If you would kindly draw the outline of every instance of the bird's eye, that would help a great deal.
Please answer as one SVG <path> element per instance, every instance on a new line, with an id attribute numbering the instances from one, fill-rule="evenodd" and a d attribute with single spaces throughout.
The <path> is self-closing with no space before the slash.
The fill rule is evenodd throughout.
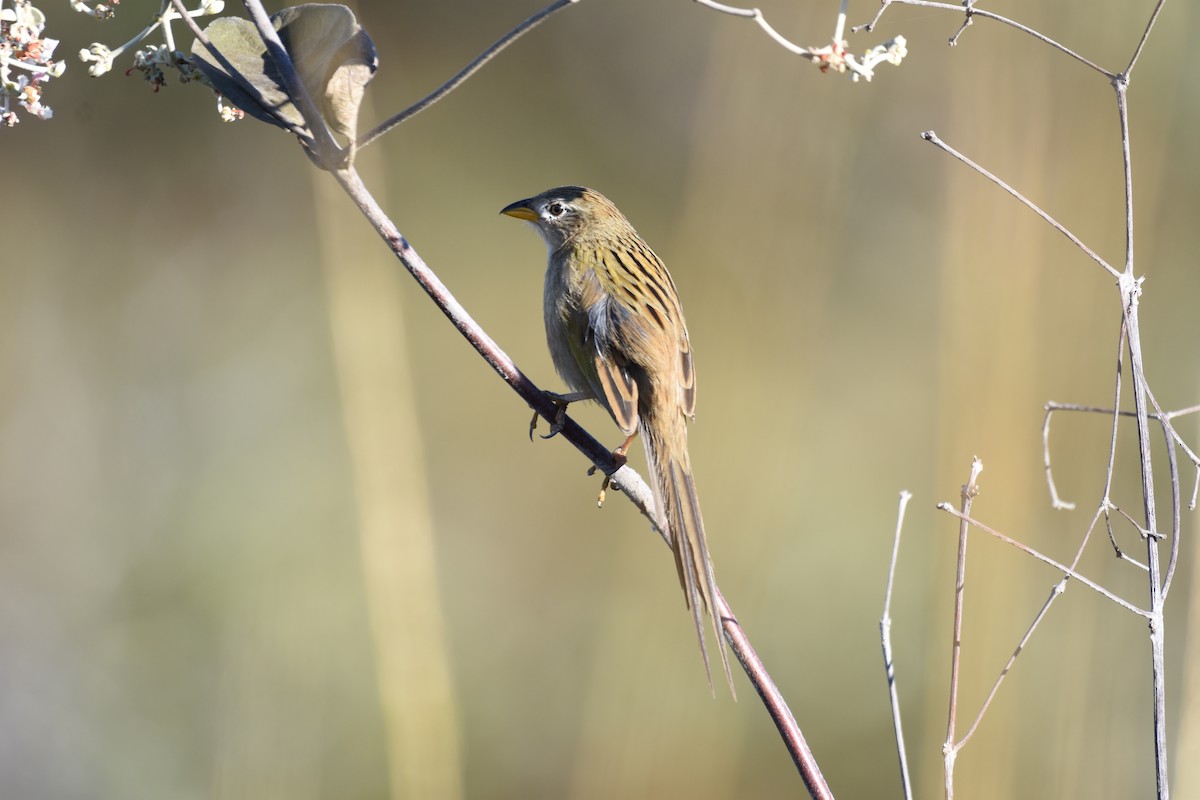
<path id="1" fill-rule="evenodd" d="M 559 217 L 564 213 L 565 209 L 564 205 L 558 201 L 550 203 L 547 207 L 547 211 L 551 217 Z"/>

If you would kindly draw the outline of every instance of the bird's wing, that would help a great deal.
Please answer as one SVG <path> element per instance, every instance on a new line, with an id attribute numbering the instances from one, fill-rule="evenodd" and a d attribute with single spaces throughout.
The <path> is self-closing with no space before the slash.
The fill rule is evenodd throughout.
<path id="1" fill-rule="evenodd" d="M 637 429 L 639 417 L 639 389 L 636 374 L 622 348 L 615 345 L 624 324 L 620 319 L 629 313 L 607 296 L 602 296 L 588 308 L 589 323 L 587 336 L 588 352 L 586 357 L 591 360 L 599 388 L 618 427 L 627 435 L 632 435 Z"/>

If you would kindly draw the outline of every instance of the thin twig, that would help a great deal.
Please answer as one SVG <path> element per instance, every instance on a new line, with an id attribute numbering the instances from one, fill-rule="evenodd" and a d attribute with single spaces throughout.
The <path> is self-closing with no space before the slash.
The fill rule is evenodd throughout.
<path id="1" fill-rule="evenodd" d="M 1029 208 L 1083 251 L 1099 265 L 1115 278 L 1119 278 L 1121 274 L 1071 232 L 1018 191 L 993 174 L 941 140 L 933 130 L 921 132 L 922 138 L 972 168 L 1007 192 Z M 902 2 L 902 0 L 892 0 L 892 2 Z"/>
<path id="2" fill-rule="evenodd" d="M 1107 508 L 1111 503 L 1111 494 L 1114 477 L 1115 463 L 1119 429 L 1119 416 L 1115 410 L 1120 408 L 1124 371 L 1124 349 L 1127 339 L 1127 330 L 1123 313 L 1119 327 L 1113 387 L 1113 409 L 1103 491 L 1101 505 L 1105 508 L 1106 527 L 1108 523 Z M 1071 565 L 1075 567 L 1082 555 L 1082 550 L 1090 533 L 1090 530 Z"/>
<path id="3" fill-rule="evenodd" d="M 1181 522 L 1181 505 L 1176 448 L 1168 424 L 1163 423 L 1163 431 L 1168 457 L 1168 466 L 1171 476 L 1173 520 L 1171 530 L 1171 549 L 1166 574 L 1163 580 L 1161 592 L 1164 603 L 1168 595 L 1177 564 L 1180 544 Z"/>
<path id="4" fill-rule="evenodd" d="M 1124 554 L 1116 540 L 1116 535 L 1112 528 L 1111 517 L 1110 512 L 1111 508 L 1111 504 L 1102 502 L 1100 508 L 1105 522 L 1105 526 L 1111 546 L 1119 559 L 1124 557 Z"/>
<path id="5" fill-rule="evenodd" d="M 1127 281 L 1135 281 L 1133 269 L 1134 255 L 1134 243 L 1132 166 L 1126 94 L 1128 85 L 1127 76 L 1119 76 L 1113 80 L 1113 86 L 1116 92 L 1120 127 L 1124 174 L 1125 223 L 1126 245 L 1124 274 Z M 1137 286 L 1122 287 L 1123 300 L 1128 296 L 1135 296 L 1140 293 L 1140 277 Z M 1128 303 L 1123 302 L 1123 308 L 1128 308 Z M 1135 379 L 1135 388 L 1139 389 Z"/>
<path id="6" fill-rule="evenodd" d="M 1051 497 L 1051 507 L 1056 510 L 1075 510 L 1076 503 L 1062 500 L 1057 489 L 1053 476 L 1050 443 L 1050 426 L 1054 410 L 1047 403 L 1042 429 L 1044 469 L 1048 487 Z"/>
<path id="7" fill-rule="evenodd" d="M 959 748 L 955 740 L 960 662 L 961 658 L 961 639 L 965 585 L 966 553 L 969 529 L 967 524 L 974 499 L 978 492 L 978 477 L 983 467 L 981 460 L 977 457 L 972 460 L 968 482 L 961 487 L 961 516 L 957 560 L 953 622 L 952 659 L 949 690 L 949 708 L 946 738 L 943 747 L 945 790 L 947 800 L 952 800 L 954 792 L 953 779 L 954 766 Z"/>
<path id="8" fill-rule="evenodd" d="M 1067 566 L 973 518 L 967 517 L 947 502 L 939 503 L 937 508 L 946 512 L 1033 557 L 1057 569 L 1065 575 L 1076 580 L 1133 613 L 1146 618 L 1151 618 L 1151 613 L 1132 604 Z"/>
<path id="9" fill-rule="evenodd" d="M 905 513 L 912 494 L 906 490 L 900 493 L 899 504 L 891 561 L 889 568 L 884 607 L 880 623 L 882 649 L 898 757 L 905 800 L 912 800 L 912 785 L 907 758 L 903 731 L 890 632 L 892 621 L 890 614 L 890 605 L 892 597 L 896 567 Z"/>
<path id="10" fill-rule="evenodd" d="M 1115 77 L 1112 73 L 1056 41 L 1035 30 L 1013 20 L 994 13 L 980 9 L 973 4 L 968 4 L 966 10 L 970 17 L 978 17 L 995 21 L 1012 27 L 1029 35 L 1111 79 Z M 851 30 L 856 32 L 860 30 L 872 31 L 889 6 L 895 4 L 940 9 L 960 13 L 964 13 L 964 6 L 925 0 L 882 0 L 881 6 L 875 17 L 868 23 L 853 27 Z"/>
<path id="11" fill-rule="evenodd" d="M 1116 535 L 1112 528 L 1110 512 L 1115 511 L 1133 527 L 1143 538 L 1147 535 L 1132 517 L 1120 507 L 1110 502 L 1104 502 L 1101 507 L 1104 513 L 1104 518 L 1110 541 L 1118 559 L 1131 563 L 1142 571 L 1149 571 L 1146 566 L 1127 554 L 1121 549 L 1116 541 Z"/>
<path id="12" fill-rule="evenodd" d="M 1064 578 L 1053 587 L 1048 597 L 1014 650 L 989 691 L 976 716 L 967 732 L 958 743 L 959 750 L 965 746 L 976 731 L 1002 684 L 1027 644 L 1057 598 L 1065 592 L 1068 578 Z"/>
<path id="13" fill-rule="evenodd" d="M 1165 3 L 1165 0 L 1158 0 L 1145 29 L 1136 49 L 1129 63 L 1123 73 L 1127 81 L 1141 54 L 1158 17 Z"/>
<path id="14" fill-rule="evenodd" d="M 1108 411 L 1113 417 L 1111 428 L 1105 475 L 1104 487 L 1100 503 L 1101 509 L 1106 509 L 1110 502 L 1118 435 L 1118 418 L 1116 412 Z M 1053 501 L 1057 501 L 1057 493 L 1052 477 L 1049 441 L 1049 432 L 1051 417 L 1054 411 L 1063 406 L 1050 402 L 1045 405 L 1046 413 L 1043 429 L 1044 463 Z M 1113 408 L 1119 408 L 1121 393 L 1123 369 L 1123 358 L 1126 334 L 1123 315 L 1119 331 L 1115 373 Z M 1084 538 L 1084 545 L 1090 536 L 1092 528 L 1090 528 Z M 1110 532 L 1110 539 L 1116 549 L 1116 544 Z M 1072 509 L 1075 504 L 1069 504 Z"/>
<path id="15" fill-rule="evenodd" d="M 1152 390 L 1146 385 L 1146 396 L 1156 413 L 1148 415 L 1148 419 L 1157 419 L 1167 438 L 1169 477 L 1172 489 L 1173 511 L 1173 521 L 1171 535 L 1171 549 L 1167 571 L 1163 583 L 1162 592 L 1164 603 L 1173 577 L 1179 554 L 1181 528 L 1180 511 L 1180 492 L 1177 462 L 1174 448 L 1177 443 L 1189 456 L 1197 467 L 1197 475 L 1190 506 L 1193 511 L 1196 505 L 1196 494 L 1200 489 L 1200 462 L 1196 461 L 1193 454 L 1174 427 L 1171 421 L 1175 416 L 1191 413 L 1199 408 L 1195 406 L 1177 411 L 1164 413 Z"/>
<path id="16" fill-rule="evenodd" d="M 1112 504 L 1112 508 L 1122 517 L 1136 530 L 1142 538 L 1151 537 L 1161 541 L 1162 535 L 1156 532 L 1147 530 L 1141 527 L 1133 517 L 1118 506 Z"/>
<path id="17" fill-rule="evenodd" d="M 974 11 L 973 4 L 973 0 L 967 0 L 964 3 L 965 11 L 963 21 L 958 29 L 948 40 L 948 45 L 952 47 L 956 47 L 960 38 L 963 34 L 973 23 Z"/>
<path id="18" fill-rule="evenodd" d="M 1197 465 L 1197 475 L 1190 506 L 1193 510 L 1196 505 L 1196 494 L 1200 489 L 1200 463 L 1196 462 L 1191 451 L 1183 441 L 1171 422 L 1174 417 L 1184 413 L 1190 413 L 1192 409 L 1182 409 L 1178 412 L 1164 413 L 1152 390 L 1147 385 L 1145 389 L 1147 398 L 1156 413 L 1148 416 L 1159 421 L 1167 439 L 1169 479 L 1171 484 L 1173 511 L 1173 519 L 1171 533 L 1171 549 L 1166 574 L 1163 579 L 1161 592 L 1164 603 L 1178 562 L 1181 529 L 1180 494 L 1177 455 L 1175 451 L 1176 442 L 1193 460 L 1193 464 Z"/>
<path id="19" fill-rule="evenodd" d="M 579 0 L 555 0 L 555 2 L 528 18 L 503 36 L 472 61 L 458 73 L 432 93 L 382 123 L 356 141 L 356 148 L 360 149 L 370 144 L 392 129 L 441 100 L 512 43 L 538 25 L 551 15 L 565 7 L 579 2 Z"/>

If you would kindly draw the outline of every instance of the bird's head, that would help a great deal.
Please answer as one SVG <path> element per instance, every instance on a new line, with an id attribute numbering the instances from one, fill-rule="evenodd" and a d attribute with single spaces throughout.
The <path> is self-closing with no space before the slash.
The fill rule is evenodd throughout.
<path id="1" fill-rule="evenodd" d="M 565 186 L 551 189 L 529 198 L 517 201 L 505 207 L 499 213 L 530 222 L 538 231 L 552 252 L 570 241 L 589 236 L 600 237 L 624 234 L 632 229 L 626 219 L 613 203 L 596 191 L 578 186 Z"/>

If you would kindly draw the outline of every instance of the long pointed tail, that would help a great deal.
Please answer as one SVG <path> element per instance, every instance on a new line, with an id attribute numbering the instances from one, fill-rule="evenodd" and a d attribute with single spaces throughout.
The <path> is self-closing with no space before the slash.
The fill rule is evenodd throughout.
<path id="1" fill-rule="evenodd" d="M 712 690 L 711 670 L 705 639 L 703 618 L 706 612 L 710 620 L 728 684 L 735 699 L 736 695 L 720 621 L 715 604 L 717 589 L 687 447 L 685 422 L 681 415 L 677 418 L 658 425 L 644 419 L 642 434 L 648 463 L 651 467 L 656 500 L 670 534 L 679 580 L 692 615 L 709 685 Z"/>

